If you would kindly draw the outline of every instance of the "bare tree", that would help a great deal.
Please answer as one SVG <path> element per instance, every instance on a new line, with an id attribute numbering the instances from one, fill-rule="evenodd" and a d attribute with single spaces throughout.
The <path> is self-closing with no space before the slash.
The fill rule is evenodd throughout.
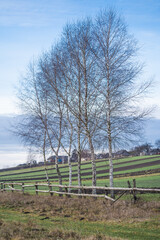
<path id="1" fill-rule="evenodd" d="M 43 76 L 40 72 L 38 75 L 38 81 L 36 91 L 37 100 L 39 108 L 39 116 L 44 126 L 45 132 L 46 135 L 52 151 L 53 151 L 56 157 L 55 160 L 55 165 L 59 181 L 59 184 L 62 185 L 62 178 L 59 167 L 58 160 L 58 156 L 60 149 L 61 145 L 62 133 L 63 110 L 63 105 L 60 100 L 56 92 L 50 92 L 49 89 L 48 85 L 44 84 L 46 85 L 44 87 L 43 80 Z M 40 89 L 39 94 L 38 92 L 38 88 Z"/>
<path id="2" fill-rule="evenodd" d="M 95 56 L 91 50 L 92 40 L 92 22 L 87 19 L 87 20 L 75 23 L 76 24 L 67 25 L 64 30 L 62 39 L 59 51 L 56 58 L 58 61 L 60 75 L 60 80 L 63 86 L 67 86 L 67 95 L 62 93 L 61 89 L 58 89 L 58 93 L 71 113 L 77 120 L 77 126 L 78 148 L 78 182 L 81 186 L 81 178 L 80 174 L 81 170 L 81 146 L 82 132 L 85 132 L 86 138 L 87 136 L 91 153 L 92 169 L 92 182 L 93 186 L 96 186 L 96 169 L 94 149 L 93 142 L 92 138 L 94 133 L 97 126 L 98 104 L 97 106 L 98 93 L 97 88 L 93 87 L 99 80 L 96 70 L 95 65 Z"/>
<path id="3" fill-rule="evenodd" d="M 110 170 L 109 174 L 110 180 L 110 187 L 113 187 L 113 168 L 112 151 L 114 144 L 120 144 L 131 140 L 133 135 L 136 136 L 140 129 L 140 122 L 149 111 L 139 109 L 137 103 L 140 97 L 146 90 L 151 83 L 146 82 L 137 87 L 136 80 L 139 76 L 142 69 L 142 65 L 137 63 L 136 58 L 138 49 L 137 44 L 133 36 L 129 35 L 127 30 L 126 25 L 122 19 L 115 11 L 110 10 L 101 12 L 96 19 L 94 27 L 94 32 L 95 44 L 93 50 L 96 57 L 100 75 L 102 80 L 99 88 L 101 96 L 102 109 L 101 122 L 101 129 L 106 136 L 106 140 L 108 144 L 109 154 L 109 162 Z"/>
<path id="4" fill-rule="evenodd" d="M 64 118 L 63 116 L 64 128 L 64 133 L 62 138 L 61 145 L 63 149 L 66 153 L 68 156 L 69 175 L 69 186 L 73 185 L 72 184 L 72 170 L 71 157 L 71 153 L 73 144 L 74 136 L 74 125 L 72 116 L 69 111 L 68 107 L 66 105 L 66 112 Z M 71 188 L 68 188 L 68 192 L 71 192 Z"/>
<path id="5" fill-rule="evenodd" d="M 46 178 L 49 184 L 49 178 L 47 169 L 46 158 L 46 152 L 48 151 L 49 147 L 49 146 L 46 140 L 46 132 L 43 125 L 38 113 L 38 107 L 37 109 L 38 104 L 36 94 L 36 90 L 35 86 L 36 80 L 36 76 L 37 68 L 36 70 L 36 65 L 34 62 L 31 64 L 29 64 L 25 77 L 22 77 L 20 83 L 19 87 L 17 90 L 17 96 L 19 100 L 18 105 L 19 103 L 19 107 L 23 112 L 23 114 L 17 124 L 12 127 L 12 132 L 20 137 L 21 140 L 26 148 L 31 150 L 32 153 L 39 153 L 43 155 L 44 164 L 45 168 Z"/>
<path id="6" fill-rule="evenodd" d="M 66 59 L 66 53 L 63 52 L 63 49 L 58 46 L 55 46 L 50 53 L 44 55 L 41 60 L 40 62 L 40 66 L 43 76 L 46 80 L 46 82 L 50 85 L 53 90 L 53 92 L 56 92 L 57 96 L 61 99 L 66 106 L 67 111 L 68 113 L 68 109 L 71 114 L 73 113 L 70 110 L 70 105 L 69 103 L 70 99 L 76 99 L 78 95 L 75 95 L 75 91 L 74 93 L 73 91 L 71 96 L 70 94 L 65 73 L 67 72 L 63 72 L 62 69 L 62 63 L 63 65 L 63 70 L 64 68 L 64 62 Z M 77 128 L 78 148 L 78 184 L 81 185 L 81 134 L 81 124 L 80 117 L 77 121 Z M 79 98 L 78 105 L 74 105 L 78 107 L 78 116 L 82 115 L 81 114 L 81 99 Z M 67 76 L 71 73 L 67 71 L 68 74 Z M 79 92 L 79 96 L 81 95 L 80 90 Z M 67 117 L 68 118 L 69 114 Z"/>
<path id="7" fill-rule="evenodd" d="M 50 182 L 48 173 L 47 166 L 46 153 L 48 152 L 49 146 L 46 141 L 46 137 L 45 130 L 42 125 L 38 118 L 32 115 L 22 115 L 20 119 L 16 123 L 16 125 L 12 126 L 12 133 L 16 135 L 20 138 L 24 145 L 28 150 L 29 154 L 29 159 L 26 161 L 31 162 L 32 159 L 33 161 L 33 156 L 35 156 L 38 154 L 42 154 L 43 156 L 45 170 L 46 178 L 48 183 Z"/>
<path id="8" fill-rule="evenodd" d="M 60 148 L 61 144 L 62 128 L 62 115 L 63 117 L 60 101 L 58 101 L 57 97 L 52 90 L 51 97 L 49 90 L 45 83 L 45 89 L 42 83 L 43 79 L 41 74 L 39 73 L 37 65 L 34 63 L 30 65 L 26 77 L 22 79 L 20 87 L 18 93 L 19 102 L 20 106 L 25 114 L 27 120 L 22 122 L 19 126 L 17 133 L 21 136 L 22 140 L 28 144 L 32 145 L 37 148 L 41 146 L 43 154 L 45 166 L 46 166 L 46 149 L 51 148 L 54 153 L 55 153 L 56 157 L 55 165 L 59 180 L 59 184 L 62 184 L 62 179 L 58 164 L 58 155 Z M 54 106 L 54 110 L 51 111 L 50 105 Z"/>
<path id="9" fill-rule="evenodd" d="M 81 157 L 82 145 L 87 143 L 90 147 L 92 167 L 92 185 L 96 187 L 96 180 L 95 145 L 101 141 L 101 145 L 105 144 L 109 150 L 110 182 L 110 186 L 113 187 L 113 158 L 112 160 L 113 147 L 127 144 L 137 139 L 141 129 L 141 124 L 145 116 L 149 113 L 149 109 L 141 109 L 139 106 L 139 101 L 150 85 L 148 81 L 139 84 L 139 79 L 143 66 L 137 62 L 138 46 L 136 40 L 129 34 L 125 23 L 122 19 L 115 11 L 110 10 L 101 12 L 94 21 L 87 19 L 68 25 L 64 28 L 61 39 L 57 45 L 53 46 L 51 50 L 41 56 L 38 62 L 35 79 L 34 81 L 27 82 L 27 91 L 22 90 L 22 95 L 21 102 L 26 113 L 35 116 L 41 124 L 45 141 L 45 146 L 49 145 L 56 156 L 56 167 L 59 178 L 60 185 L 62 180 L 58 165 L 58 154 L 61 148 L 68 154 L 70 171 L 69 184 L 71 184 L 71 177 L 72 173 L 70 157 L 74 134 L 77 138 L 76 144 L 78 155 L 78 184 L 81 185 Z M 63 135 L 68 132 L 67 137 Z M 112 198 L 114 194 L 112 190 Z M 31 90 L 28 89 L 31 85 Z M 37 131 L 40 130 L 37 126 Z"/>

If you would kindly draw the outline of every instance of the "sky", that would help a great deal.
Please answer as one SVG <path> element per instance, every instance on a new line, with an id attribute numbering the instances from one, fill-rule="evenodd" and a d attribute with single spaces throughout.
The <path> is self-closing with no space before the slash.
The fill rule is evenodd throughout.
<path id="1" fill-rule="evenodd" d="M 16 87 L 22 75 L 25 73 L 27 66 L 32 59 L 39 56 L 46 50 L 50 49 L 51 45 L 55 43 L 59 38 L 65 24 L 87 16 L 93 17 L 101 10 L 110 7 L 115 8 L 124 18 L 128 26 L 129 33 L 133 34 L 138 41 L 141 48 L 140 53 L 140 60 L 144 62 L 145 64 L 144 72 L 142 78 L 148 79 L 153 78 L 154 80 L 154 86 L 152 89 L 149 99 L 145 101 L 145 104 L 152 104 L 156 105 L 156 109 L 152 115 L 155 118 L 160 119 L 160 39 L 160 0 L 76 0 L 4 0 L 0 0 L 0 116 L 7 116 L 19 113 L 16 103 L 17 101 L 15 93 L 16 91 Z"/>

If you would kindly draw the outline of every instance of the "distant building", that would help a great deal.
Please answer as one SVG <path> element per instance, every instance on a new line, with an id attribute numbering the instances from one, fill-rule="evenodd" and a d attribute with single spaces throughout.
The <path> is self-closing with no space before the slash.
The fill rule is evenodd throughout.
<path id="1" fill-rule="evenodd" d="M 83 150 L 81 153 L 81 160 L 84 161 L 90 161 L 91 159 L 91 154 L 89 150 Z M 96 154 L 95 157 L 96 159 Z"/>
<path id="2" fill-rule="evenodd" d="M 119 157 L 117 158 L 122 157 L 126 157 L 130 156 L 130 153 L 128 151 L 124 150 L 121 150 L 119 151 L 115 153 L 114 152 L 114 157 Z"/>
<path id="3" fill-rule="evenodd" d="M 39 167 L 40 166 L 43 166 L 44 164 L 44 162 L 38 162 Z"/>
<path id="4" fill-rule="evenodd" d="M 32 160 L 26 163 L 28 164 L 26 165 L 31 166 L 36 166 L 37 165 L 37 161 L 36 160 Z"/>
<path id="5" fill-rule="evenodd" d="M 58 156 L 58 163 L 61 164 L 68 163 L 68 156 Z M 51 163 L 55 164 L 56 158 L 56 156 L 54 155 L 50 157 L 47 159 L 48 164 L 49 163 Z"/>
<path id="6" fill-rule="evenodd" d="M 155 149 L 157 148 L 153 149 L 150 151 L 150 155 L 160 155 L 160 149 L 159 148 Z"/>
<path id="7" fill-rule="evenodd" d="M 85 149 L 86 150 L 82 150 L 81 153 L 81 161 L 90 161 L 91 159 L 91 154 L 89 150 Z M 75 148 L 72 152 L 71 158 L 71 162 L 77 162 L 78 160 L 78 156 L 77 151 Z M 96 159 L 96 154 L 95 157 Z"/>
<path id="8" fill-rule="evenodd" d="M 149 154 L 145 151 L 142 151 L 142 153 L 141 151 L 139 155 L 142 156 L 151 155 Z"/>
<path id="9" fill-rule="evenodd" d="M 72 152 L 71 158 L 71 162 L 77 162 L 78 161 L 78 157 L 77 150 L 75 148 Z"/>
<path id="10" fill-rule="evenodd" d="M 105 159 L 109 157 L 109 153 L 98 153 L 96 156 L 97 159 Z"/>
<path id="11" fill-rule="evenodd" d="M 19 167 L 23 168 L 28 167 L 28 164 L 24 163 L 25 164 L 20 164 L 16 167 Z"/>

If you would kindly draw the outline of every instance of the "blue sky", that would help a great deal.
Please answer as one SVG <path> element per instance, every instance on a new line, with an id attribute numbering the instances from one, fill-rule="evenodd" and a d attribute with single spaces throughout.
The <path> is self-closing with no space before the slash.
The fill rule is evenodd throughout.
<path id="1" fill-rule="evenodd" d="M 0 116 L 16 113 L 18 112 L 16 105 L 15 88 L 18 83 L 20 76 L 24 73 L 29 61 L 41 55 L 42 52 L 49 49 L 58 39 L 66 23 L 74 21 L 83 17 L 89 16 L 93 17 L 102 9 L 112 7 L 116 9 L 124 18 L 128 26 L 129 32 L 135 36 L 141 47 L 140 56 L 140 60 L 146 63 L 142 79 L 147 78 L 154 78 L 155 84 L 149 99 L 144 101 L 144 104 L 156 104 L 157 106 L 156 110 L 153 114 L 154 117 L 160 119 L 160 0 L 0 0 Z"/>
<path id="2" fill-rule="evenodd" d="M 57 41 L 64 26 L 67 22 L 71 22 L 77 19 L 88 16 L 95 16 L 99 10 L 109 7 L 113 7 L 123 15 L 129 28 L 129 32 L 134 34 L 138 41 L 141 47 L 141 58 L 145 63 L 146 67 L 143 75 L 147 78 L 154 77 L 156 84 L 154 92 L 149 101 L 155 104 L 156 102 L 159 106 L 160 99 L 160 83 L 159 85 L 160 77 L 160 22 L 160 0 L 104 0 L 22 0 L 0 0 L 0 84 L 0 114 L 13 113 L 17 111 L 14 103 L 16 100 L 14 94 L 15 90 L 14 88 L 18 82 L 20 77 L 25 71 L 27 65 L 32 58 L 40 55 L 44 50 L 48 50 L 53 43 Z M 154 114 L 155 117 L 160 118 L 160 107 L 158 107 L 156 112 Z"/>

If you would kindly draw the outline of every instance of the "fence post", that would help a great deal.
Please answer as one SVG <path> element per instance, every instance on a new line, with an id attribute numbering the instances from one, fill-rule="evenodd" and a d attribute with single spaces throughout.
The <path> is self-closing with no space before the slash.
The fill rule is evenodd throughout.
<path id="1" fill-rule="evenodd" d="M 50 195 L 53 196 L 53 192 L 50 191 L 52 191 L 52 187 L 49 183 L 49 187 Z"/>
<path id="2" fill-rule="evenodd" d="M 14 191 L 14 184 L 12 183 L 11 185 L 12 189 L 12 194 Z"/>
<path id="3" fill-rule="evenodd" d="M 133 189 L 133 193 L 134 203 L 135 203 L 137 199 L 136 195 L 136 191 L 134 190 Z M 136 188 L 136 181 L 137 180 L 133 179 L 133 188 Z"/>
<path id="4" fill-rule="evenodd" d="M 35 185 L 36 195 L 38 195 L 38 185 L 37 181 Z"/>
<path id="5" fill-rule="evenodd" d="M 128 188 L 131 188 L 131 185 L 129 179 L 127 182 L 128 184 Z M 132 191 L 130 191 L 130 194 L 132 194 Z"/>
<path id="6" fill-rule="evenodd" d="M 1 190 L 3 193 L 3 182 L 1 182 Z"/>
<path id="7" fill-rule="evenodd" d="M 85 194 L 86 194 L 86 189 L 83 188 L 84 185 L 85 188 L 85 184 L 82 186 L 82 193 Z M 83 197 L 86 198 L 86 196 Z"/>
<path id="8" fill-rule="evenodd" d="M 3 191 L 6 191 L 5 187 L 5 183 L 3 183 Z"/>
<path id="9" fill-rule="evenodd" d="M 24 195 L 24 183 L 22 183 L 22 192 Z"/>
<path id="10" fill-rule="evenodd" d="M 68 188 L 66 184 L 65 187 L 65 192 L 68 193 Z M 66 197 L 69 198 L 70 196 L 71 195 L 67 195 L 66 193 Z"/>
<path id="11" fill-rule="evenodd" d="M 108 195 L 109 194 L 108 190 L 105 190 L 105 195 Z M 106 184 L 105 187 L 108 187 Z"/>
<path id="12" fill-rule="evenodd" d="M 126 182 L 128 183 L 128 187 L 131 188 L 131 185 L 129 180 Z"/>

